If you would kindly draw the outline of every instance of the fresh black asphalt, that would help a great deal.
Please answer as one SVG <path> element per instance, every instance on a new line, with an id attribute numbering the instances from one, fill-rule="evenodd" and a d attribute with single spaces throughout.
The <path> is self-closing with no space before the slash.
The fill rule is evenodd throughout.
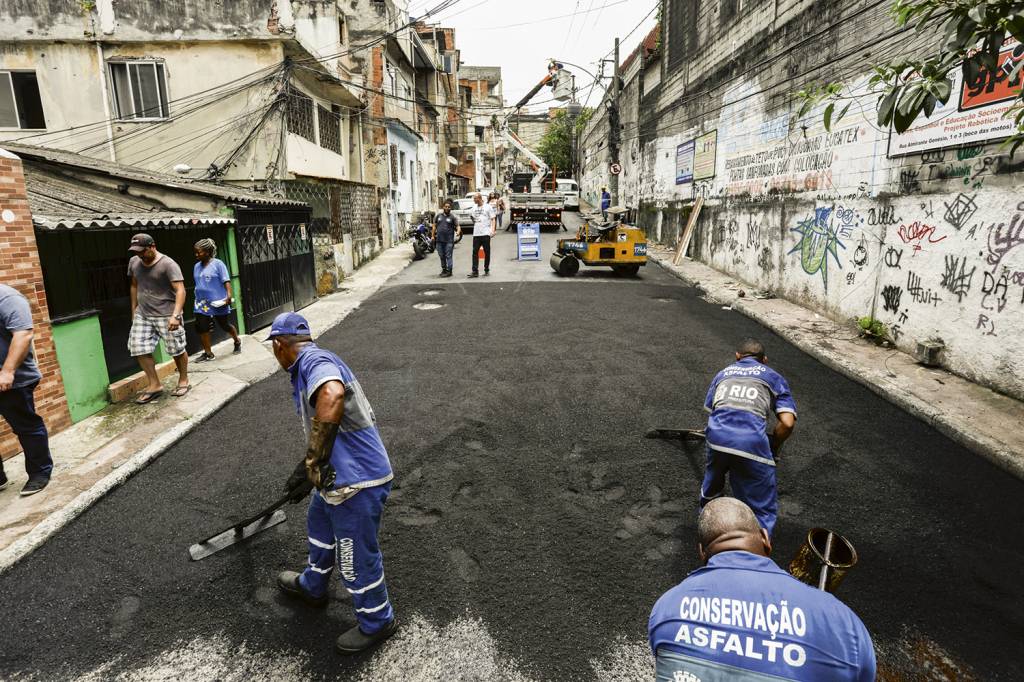
<path id="1" fill-rule="evenodd" d="M 604 655 L 619 637 L 643 639 L 650 607 L 659 595 L 695 567 L 694 525 L 702 452 L 640 437 L 653 426 L 698 427 L 707 383 L 730 360 L 733 343 L 750 334 L 766 341 L 770 362 L 790 380 L 798 404 L 799 421 L 780 468 L 782 516 L 776 532 L 776 559 L 786 565 L 810 526 L 828 526 L 846 535 L 858 549 L 861 563 L 848 575 L 839 595 L 861 615 L 884 654 L 924 637 L 985 679 L 1021 679 L 1024 485 L 867 390 L 830 370 L 740 314 L 711 304 L 652 265 L 636 280 L 501 284 L 438 283 L 439 295 L 425 296 L 421 285 L 387 287 L 320 340 L 353 367 L 374 407 L 397 475 L 381 535 L 390 594 L 400 615 L 420 614 L 441 625 L 467 613 L 482 618 L 502 650 L 535 678 L 555 680 L 585 678 L 589 660 Z M 70 677 L 122 656 L 110 670 L 132 667 L 179 641 L 218 633 L 256 649 L 308 651 L 316 672 L 332 678 L 365 666 L 369 658 L 341 659 L 331 651 L 334 637 L 353 622 L 345 602 L 317 612 L 289 605 L 272 588 L 275 573 L 305 564 L 304 508 L 288 507 L 289 521 L 247 544 L 197 563 L 188 560 L 186 546 L 272 501 L 304 449 L 286 378 L 281 371 L 246 392 L 0 578 L 0 679 L 27 672 L 49 680 Z M 430 300 L 444 307 L 419 311 L 412 304 Z"/>

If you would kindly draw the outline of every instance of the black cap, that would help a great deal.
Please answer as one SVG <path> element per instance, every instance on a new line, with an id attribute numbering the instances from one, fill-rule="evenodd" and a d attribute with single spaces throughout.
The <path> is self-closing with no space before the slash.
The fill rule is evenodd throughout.
<path id="1" fill-rule="evenodd" d="M 131 245 L 129 250 L 136 253 L 139 253 L 143 251 L 147 248 L 155 245 L 155 240 L 149 235 L 144 233 L 140 233 L 133 236 L 131 240 Z"/>

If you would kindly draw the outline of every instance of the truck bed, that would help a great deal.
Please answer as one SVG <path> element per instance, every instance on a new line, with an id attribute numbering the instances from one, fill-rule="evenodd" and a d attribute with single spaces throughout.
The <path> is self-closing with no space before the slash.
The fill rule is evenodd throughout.
<path id="1" fill-rule="evenodd" d="M 512 193 L 509 202 L 512 224 L 523 223 L 535 223 L 545 226 L 562 226 L 562 213 L 564 202 L 562 195 L 553 193 Z"/>

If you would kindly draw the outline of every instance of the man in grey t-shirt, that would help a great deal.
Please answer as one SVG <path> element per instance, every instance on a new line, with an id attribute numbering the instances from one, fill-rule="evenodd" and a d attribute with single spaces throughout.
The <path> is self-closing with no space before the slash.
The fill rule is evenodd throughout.
<path id="1" fill-rule="evenodd" d="M 171 258 L 157 251 L 154 239 L 149 234 L 137 234 L 132 237 L 130 251 L 136 254 L 129 261 L 128 274 L 131 278 L 130 296 L 133 319 L 128 345 L 131 355 L 136 358 L 148 380 L 148 385 L 136 400 L 136 404 L 146 404 L 160 397 L 163 391 L 156 369 L 153 354 L 160 340 L 174 360 L 179 374 L 179 381 L 172 394 L 177 397 L 185 395 L 191 388 L 188 378 L 186 344 L 183 315 L 186 293 L 181 269 Z"/>
<path id="2" fill-rule="evenodd" d="M 42 490 L 48 484 L 53 465 L 48 442 L 48 433 L 43 419 L 35 412 L 34 391 L 41 378 L 32 347 L 33 323 L 29 302 L 16 290 L 9 286 L 0 284 L 0 413 L 16 435 L 24 452 L 26 469 L 29 479 L 21 492 L 22 496 L 32 495 Z M 9 483 L 0 460 L 0 490 L 7 487 Z"/>

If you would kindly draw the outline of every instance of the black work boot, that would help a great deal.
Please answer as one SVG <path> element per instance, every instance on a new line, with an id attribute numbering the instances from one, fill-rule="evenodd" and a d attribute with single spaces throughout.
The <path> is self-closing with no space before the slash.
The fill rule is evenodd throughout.
<path id="1" fill-rule="evenodd" d="M 311 606 L 318 607 L 323 607 L 327 605 L 329 601 L 329 595 L 325 594 L 320 597 L 314 597 L 304 590 L 299 581 L 299 573 L 292 571 L 283 571 L 278 575 L 277 584 L 280 590 L 290 597 L 297 599 Z"/>
<path id="2" fill-rule="evenodd" d="M 398 628 L 397 618 L 393 618 L 390 622 L 377 632 L 371 635 L 364 634 L 357 624 L 337 638 L 336 645 L 337 651 L 342 654 L 349 655 L 361 652 L 382 642 L 395 633 Z"/>

